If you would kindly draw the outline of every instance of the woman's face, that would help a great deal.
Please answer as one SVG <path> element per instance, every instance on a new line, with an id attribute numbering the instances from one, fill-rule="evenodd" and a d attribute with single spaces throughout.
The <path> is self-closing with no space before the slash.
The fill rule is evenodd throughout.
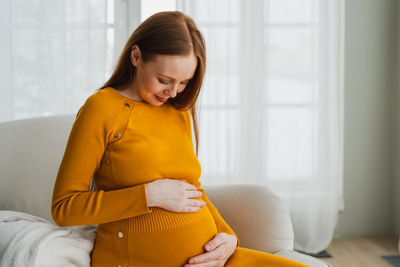
<path id="1" fill-rule="evenodd" d="M 136 45 L 132 50 L 131 57 L 132 63 L 136 68 L 136 75 L 134 83 L 131 90 L 132 97 L 136 100 L 145 101 L 153 105 L 159 106 L 166 102 L 170 98 L 174 98 L 176 95 L 184 90 L 188 82 L 194 75 L 197 65 L 197 57 L 192 53 L 189 55 L 157 55 L 154 61 L 151 61 L 144 63 L 140 54 L 140 51 Z"/>

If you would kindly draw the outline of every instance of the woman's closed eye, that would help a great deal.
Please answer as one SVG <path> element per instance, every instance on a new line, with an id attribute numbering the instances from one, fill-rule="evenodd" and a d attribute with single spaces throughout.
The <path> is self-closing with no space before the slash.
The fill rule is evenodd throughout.
<path id="1" fill-rule="evenodd" d="M 159 79 L 157 80 L 162 84 L 168 84 L 169 82 L 170 81 L 166 81 Z"/>
<path id="2" fill-rule="evenodd" d="M 163 81 L 165 80 L 158 79 L 159 83 L 164 84 L 168 84 L 171 82 L 169 81 Z M 189 82 L 187 81 L 183 82 L 180 83 L 184 85 L 185 85 Z"/>

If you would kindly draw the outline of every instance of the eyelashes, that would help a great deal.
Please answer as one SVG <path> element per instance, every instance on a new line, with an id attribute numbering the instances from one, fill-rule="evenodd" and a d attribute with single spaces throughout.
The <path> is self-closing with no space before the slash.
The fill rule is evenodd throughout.
<path id="1" fill-rule="evenodd" d="M 164 84 L 166 84 L 170 83 L 159 79 L 159 81 L 158 79 L 159 83 Z"/>
<path id="2" fill-rule="evenodd" d="M 166 81 L 159 79 L 158 80 L 160 84 L 165 84 L 163 85 L 169 84 L 169 81 Z M 181 84 L 186 85 L 188 84 L 188 80 L 187 82 L 181 82 Z"/>

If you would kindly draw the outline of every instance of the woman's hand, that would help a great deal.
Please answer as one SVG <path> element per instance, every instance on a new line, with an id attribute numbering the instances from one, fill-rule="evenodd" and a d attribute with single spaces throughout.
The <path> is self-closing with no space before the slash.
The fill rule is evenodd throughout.
<path id="1" fill-rule="evenodd" d="M 159 179 L 152 182 L 145 184 L 145 188 L 146 192 L 148 207 L 158 207 L 174 212 L 194 212 L 199 211 L 206 203 L 201 200 L 190 199 L 193 198 L 198 198 L 202 196 L 202 192 L 197 190 L 197 187 L 191 184 L 182 181 L 171 179 Z"/>
<path id="2" fill-rule="evenodd" d="M 227 261 L 234 252 L 237 246 L 237 239 L 235 235 L 231 235 L 226 233 L 218 233 L 214 238 L 205 245 L 206 252 L 199 255 L 193 257 L 189 259 L 188 264 L 185 264 L 184 267 L 204 267 L 213 266 L 217 267 L 224 266 Z"/>

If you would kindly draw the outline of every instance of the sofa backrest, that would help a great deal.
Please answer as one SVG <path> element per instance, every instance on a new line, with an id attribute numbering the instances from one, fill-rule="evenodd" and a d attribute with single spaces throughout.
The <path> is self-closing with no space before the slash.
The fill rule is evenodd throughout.
<path id="1" fill-rule="evenodd" d="M 11 210 L 24 212 L 44 218 L 54 223 L 51 217 L 51 199 L 54 184 L 58 170 L 75 116 L 76 115 L 67 115 L 33 118 L 0 123 L 0 210 Z"/>

